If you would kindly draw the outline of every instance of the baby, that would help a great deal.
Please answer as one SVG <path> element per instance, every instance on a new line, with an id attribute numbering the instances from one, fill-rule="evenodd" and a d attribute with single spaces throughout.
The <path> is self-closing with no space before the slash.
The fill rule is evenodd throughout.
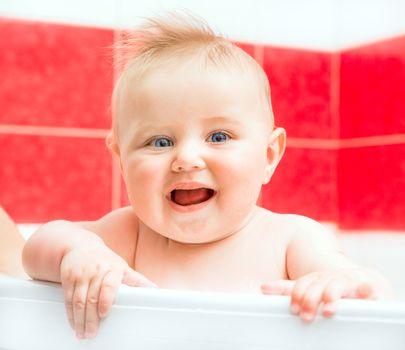
<path id="1" fill-rule="evenodd" d="M 113 111 L 113 127 L 106 143 L 119 162 L 131 205 L 112 212 L 97 221 L 74 223 L 59 220 L 45 224 L 27 242 L 23 255 L 26 271 L 34 278 L 62 283 L 68 317 L 79 338 L 95 337 L 101 319 L 105 317 L 110 309 L 121 283 L 132 286 L 231 292 L 277 294 L 291 295 L 291 311 L 310 322 L 320 308 L 326 317 L 335 314 L 337 300 L 342 297 L 365 298 L 388 297 L 392 294 L 390 285 L 382 276 L 351 261 L 340 251 L 333 235 L 316 222 L 306 217 L 273 213 L 256 205 L 262 185 L 268 183 L 284 153 L 286 142 L 285 130 L 274 125 L 268 80 L 261 67 L 246 53 L 226 39 L 215 35 L 205 23 L 191 17 L 170 16 L 165 19 L 152 19 L 124 40 L 126 65 L 115 87 L 112 101 Z"/>
<path id="2" fill-rule="evenodd" d="M 7 214 L 1 206 L 0 208 L 0 275 L 6 275 L 16 277 L 20 277 L 27 278 L 22 265 L 21 256 L 24 244 L 24 240 L 13 221 Z"/>

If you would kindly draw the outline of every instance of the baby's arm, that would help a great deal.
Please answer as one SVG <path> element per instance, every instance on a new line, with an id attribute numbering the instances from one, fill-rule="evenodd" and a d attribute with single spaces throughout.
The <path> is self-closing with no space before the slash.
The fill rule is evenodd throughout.
<path id="1" fill-rule="evenodd" d="M 129 267 L 128 262 L 134 256 L 137 231 L 137 222 L 130 218 L 128 210 L 120 209 L 107 215 L 98 221 L 92 222 L 73 223 L 66 221 L 56 221 L 45 224 L 27 241 L 23 253 L 23 263 L 28 274 L 33 278 L 57 282 L 61 282 L 63 286 L 67 313 L 70 322 L 79 338 L 95 336 L 100 319 L 105 317 L 111 307 L 121 282 L 133 286 L 142 286 L 151 287 L 155 285 L 144 277 Z"/>
<path id="2" fill-rule="evenodd" d="M 261 290 L 267 294 L 280 294 L 291 295 L 291 311 L 306 321 L 312 321 L 316 314 L 318 309 L 322 304 L 323 315 L 329 317 L 336 313 L 336 301 L 341 298 L 359 298 L 364 299 L 389 298 L 393 296 L 393 291 L 388 281 L 376 271 L 360 266 L 342 253 L 335 236 L 318 223 L 309 219 L 297 217 L 300 223 L 300 229 L 292 237 L 287 249 L 286 262 L 287 271 L 290 281 L 276 281 L 264 284 Z"/>
<path id="3" fill-rule="evenodd" d="M 4 274 L 17 277 L 27 277 L 23 270 L 21 258 L 21 254 L 24 244 L 24 240 L 14 223 L 1 206 L 0 209 L 0 274 L 4 273 Z"/>

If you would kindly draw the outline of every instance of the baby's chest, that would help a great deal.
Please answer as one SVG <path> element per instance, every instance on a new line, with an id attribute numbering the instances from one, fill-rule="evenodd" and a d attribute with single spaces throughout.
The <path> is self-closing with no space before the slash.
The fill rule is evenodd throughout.
<path id="1" fill-rule="evenodd" d="M 255 249 L 237 249 L 226 251 L 216 251 L 204 250 L 179 254 L 174 254 L 173 252 L 157 251 L 153 254 L 139 255 L 136 261 L 136 269 L 157 284 L 160 288 L 179 289 L 204 290 L 214 291 L 259 293 L 261 284 L 267 281 L 286 278 L 285 265 L 285 256 L 283 252 L 269 250 L 265 251 L 260 247 Z"/>

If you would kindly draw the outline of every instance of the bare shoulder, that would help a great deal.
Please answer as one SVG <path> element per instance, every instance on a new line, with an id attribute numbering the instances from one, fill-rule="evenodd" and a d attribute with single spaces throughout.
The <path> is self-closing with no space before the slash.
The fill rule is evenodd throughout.
<path id="1" fill-rule="evenodd" d="M 138 233 L 139 221 L 137 217 L 130 206 L 126 207 L 120 208 L 110 212 L 98 220 L 92 221 L 80 222 L 79 225 L 84 228 L 95 233 L 101 237 L 106 245 L 123 257 L 127 260 L 131 259 L 136 248 Z"/>
<path id="2" fill-rule="evenodd" d="M 112 230 L 117 231 L 117 230 L 122 231 L 132 230 L 138 226 L 138 220 L 131 207 L 124 207 L 111 211 L 101 218 L 95 221 L 84 221 L 79 223 L 83 228 L 87 229 L 96 233 L 102 236 Z"/>
<path id="3" fill-rule="evenodd" d="M 324 225 L 310 218 L 299 215 L 290 214 L 286 215 L 285 214 L 283 219 L 290 225 L 288 247 L 288 252 L 291 257 L 292 255 L 299 256 L 323 256 L 326 254 L 335 254 L 341 252 L 341 248 L 336 236 L 333 231 L 328 228 Z"/>
<path id="4" fill-rule="evenodd" d="M 320 223 L 308 217 L 295 214 L 285 214 L 275 213 L 261 207 L 261 215 L 265 224 L 265 226 L 271 228 L 271 231 L 281 233 L 288 241 L 304 240 L 309 241 L 313 239 L 317 240 L 320 236 L 323 241 L 323 239 L 334 239 L 333 233 Z"/>

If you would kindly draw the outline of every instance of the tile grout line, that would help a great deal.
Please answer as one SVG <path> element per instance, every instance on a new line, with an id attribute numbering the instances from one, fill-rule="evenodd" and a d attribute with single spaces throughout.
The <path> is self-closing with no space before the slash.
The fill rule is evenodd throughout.
<path id="1" fill-rule="evenodd" d="M 332 139 L 340 139 L 340 97 L 341 79 L 340 81 L 341 73 L 341 52 L 337 53 L 332 53 L 330 57 L 331 61 L 330 82 L 330 105 L 331 131 Z M 331 175 L 330 190 L 331 196 L 330 198 L 331 214 L 334 220 L 338 223 L 340 219 L 339 182 L 339 173 L 338 169 L 339 161 L 339 148 L 334 153 L 333 161 L 331 168 Z"/>
<path id="2" fill-rule="evenodd" d="M 330 96 L 330 112 L 332 124 L 332 139 L 340 139 L 340 89 L 341 81 L 340 83 L 341 63 L 341 58 L 340 53 L 336 53 L 331 55 L 331 73 Z"/>
<path id="3" fill-rule="evenodd" d="M 63 127 L 41 126 L 18 125 L 0 124 L 0 134 L 24 135 L 41 136 L 71 137 L 86 138 L 105 138 L 109 131 L 108 129 L 88 128 Z"/>
<path id="4" fill-rule="evenodd" d="M 294 148 L 325 149 L 337 150 L 339 149 L 381 146 L 400 144 L 405 144 L 405 134 L 393 134 L 391 135 L 386 135 L 368 136 L 352 138 L 336 139 L 312 138 L 288 137 L 287 142 L 287 147 Z M 83 138 L 96 138 L 103 139 L 108 135 L 109 129 L 99 129 L 63 127 L 24 126 L 20 125 L 0 125 L 0 134 L 39 136 L 45 136 Z"/>
<path id="5" fill-rule="evenodd" d="M 121 177 L 121 173 L 118 165 L 116 161 L 116 156 L 112 153 L 112 163 L 111 194 L 111 211 L 121 207 L 122 199 Z M 118 53 L 115 45 L 122 37 L 122 30 L 115 29 L 113 33 L 113 51 L 114 49 L 113 56 L 113 82 L 112 91 L 114 88 L 119 76 L 119 72 L 117 66 L 117 57 Z M 112 112 L 111 115 L 112 118 Z"/>
<path id="6" fill-rule="evenodd" d="M 294 148 L 325 149 L 332 150 L 346 149 L 349 148 L 357 148 L 379 146 L 384 146 L 401 144 L 405 144 L 405 134 L 395 134 L 391 135 L 387 135 L 369 136 L 353 138 L 337 139 L 308 138 L 291 137 L 287 138 L 287 147 Z"/>
<path id="7" fill-rule="evenodd" d="M 264 59 L 264 48 L 262 45 L 256 44 L 253 47 L 253 57 L 263 69 Z M 261 190 L 259 196 L 259 197 L 257 200 L 257 204 L 258 206 L 262 206 L 263 204 L 263 190 Z"/>

